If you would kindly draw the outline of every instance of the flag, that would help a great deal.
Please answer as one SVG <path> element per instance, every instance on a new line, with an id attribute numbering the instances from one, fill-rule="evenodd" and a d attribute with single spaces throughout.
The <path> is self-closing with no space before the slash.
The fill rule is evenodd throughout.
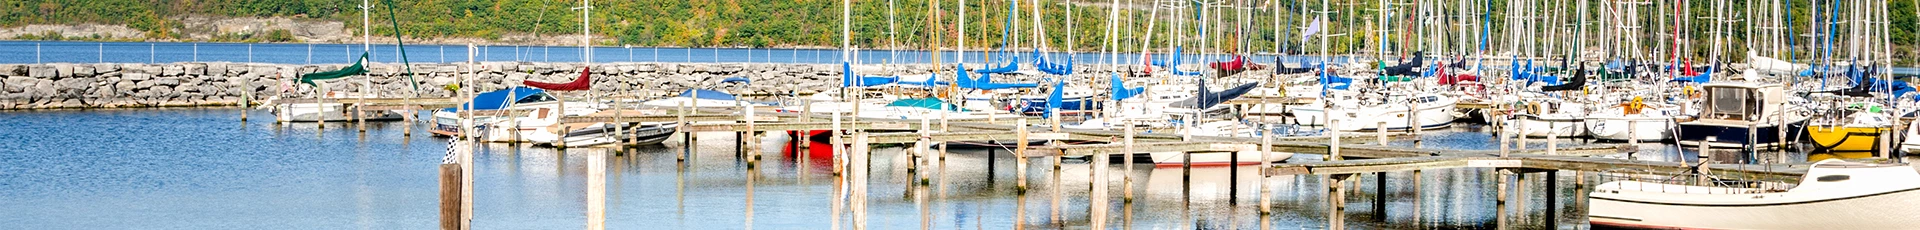
<path id="1" fill-rule="evenodd" d="M 443 164 L 458 164 L 458 156 L 471 152 L 471 145 L 461 138 L 451 138 L 447 146 L 443 159 Z"/>
<path id="2" fill-rule="evenodd" d="M 1302 35 L 1303 39 L 1310 39 L 1312 35 L 1320 32 L 1325 20 L 1324 16 L 1321 16 L 1312 21 L 1307 27 L 1303 29 Z"/>

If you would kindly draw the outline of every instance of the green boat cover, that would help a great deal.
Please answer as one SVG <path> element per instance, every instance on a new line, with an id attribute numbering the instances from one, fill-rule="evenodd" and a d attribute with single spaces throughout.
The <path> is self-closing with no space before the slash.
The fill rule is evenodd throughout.
<path id="1" fill-rule="evenodd" d="M 356 63 L 352 65 L 339 70 L 306 74 L 302 75 L 299 79 L 299 82 L 305 84 L 314 85 L 316 80 L 328 80 L 357 75 L 362 75 L 368 72 L 364 66 L 364 63 L 368 56 L 366 53 L 363 53 Z"/>
<path id="2" fill-rule="evenodd" d="M 909 99 L 902 99 L 891 102 L 885 105 L 891 107 L 910 107 L 930 109 L 935 110 L 940 110 L 943 106 L 950 111 L 965 111 L 958 106 L 949 104 L 937 98 L 911 98 Z"/>
<path id="3" fill-rule="evenodd" d="M 1381 76 L 1377 78 L 1383 82 L 1403 82 L 1412 81 L 1413 77 L 1409 76 L 1394 76 L 1388 75 L 1390 76 Z"/>

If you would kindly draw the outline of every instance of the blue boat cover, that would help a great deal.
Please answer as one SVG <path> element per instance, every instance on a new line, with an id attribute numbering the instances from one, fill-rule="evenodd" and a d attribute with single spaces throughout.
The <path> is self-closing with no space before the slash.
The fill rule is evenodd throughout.
<path id="1" fill-rule="evenodd" d="M 534 96 L 544 94 L 544 90 L 526 87 L 511 87 L 513 88 L 492 91 L 478 94 L 470 102 L 462 104 L 457 107 L 443 109 L 443 111 L 454 112 L 458 111 L 469 106 L 474 110 L 478 111 L 503 109 L 512 104 Z"/>
<path id="2" fill-rule="evenodd" d="M 1035 60 L 1035 65 L 1037 69 L 1045 73 L 1055 75 L 1070 75 L 1073 71 L 1073 67 L 1072 58 L 1068 58 L 1065 63 L 1057 63 L 1049 62 L 1047 57 L 1037 51 L 1034 52 Z"/>
<path id="3" fill-rule="evenodd" d="M 683 92 L 677 97 L 685 97 L 698 99 L 721 100 L 736 100 L 735 96 L 727 93 L 704 89 L 689 89 Z"/>
<path id="4" fill-rule="evenodd" d="M 940 99 L 936 98 L 911 98 L 907 99 L 902 99 L 891 102 L 885 105 L 889 107 L 910 107 L 937 110 L 945 109 L 949 111 L 965 111 L 964 109 L 947 103 Z"/>
<path id="5" fill-rule="evenodd" d="M 1063 79 L 1061 80 L 1057 80 L 1047 98 L 1046 105 L 1046 110 L 1042 117 L 1050 117 L 1054 115 L 1061 106 L 1065 83 Z"/>
<path id="6" fill-rule="evenodd" d="M 1012 72 L 1017 70 L 1019 61 L 1017 56 L 1013 55 L 1005 55 L 1009 61 L 1004 65 L 1000 67 L 980 70 L 974 72 L 986 74 L 989 73 L 1007 73 Z"/>
<path id="7" fill-rule="evenodd" d="M 730 77 L 722 80 L 720 83 L 729 83 L 734 82 L 751 84 L 751 79 L 741 76 L 736 76 L 734 77 Z"/>
<path id="8" fill-rule="evenodd" d="M 1110 84 L 1112 92 L 1110 93 L 1113 100 L 1118 101 L 1127 99 L 1140 94 L 1144 91 L 1144 87 L 1125 88 L 1123 81 L 1117 73 L 1114 73 L 1110 78 Z"/>
<path id="9" fill-rule="evenodd" d="M 995 83 L 991 81 L 991 74 L 983 73 L 981 77 L 977 79 L 968 77 L 966 71 L 958 71 L 957 80 L 956 85 L 961 88 L 987 90 L 1018 88 L 1033 88 L 1038 86 L 1037 83 Z"/>

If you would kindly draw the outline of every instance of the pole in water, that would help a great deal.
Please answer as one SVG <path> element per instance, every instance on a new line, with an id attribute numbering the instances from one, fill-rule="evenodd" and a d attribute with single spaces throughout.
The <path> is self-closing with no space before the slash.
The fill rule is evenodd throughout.
<path id="1" fill-rule="evenodd" d="M 1015 152 L 1017 184 L 1016 190 L 1020 193 L 1024 194 L 1027 189 L 1027 165 L 1028 131 L 1027 120 L 1023 118 L 1016 121 L 1016 131 L 1017 139 Z"/>

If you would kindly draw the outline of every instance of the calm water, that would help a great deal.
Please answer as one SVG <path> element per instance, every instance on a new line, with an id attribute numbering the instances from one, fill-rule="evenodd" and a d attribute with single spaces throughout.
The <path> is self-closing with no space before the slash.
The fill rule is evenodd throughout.
<path id="1" fill-rule="evenodd" d="M 254 122 L 239 122 L 236 109 L 146 109 L 138 110 L 24 111 L 0 112 L 0 137 L 11 144 L 0 150 L 0 207 L 0 229 L 429 229 L 437 225 L 437 169 L 447 140 L 430 137 L 418 126 L 413 137 L 402 136 L 403 123 L 376 123 L 364 135 L 341 123 L 319 130 L 312 124 L 275 125 L 264 112 L 253 112 Z M 684 163 L 674 160 L 684 145 L 677 137 L 662 146 L 644 147 L 625 155 L 609 157 L 607 223 L 615 229 L 822 229 L 831 226 L 837 187 L 825 160 L 798 163 L 796 158 L 773 150 L 758 167 L 749 167 L 736 156 L 728 133 L 704 134 L 696 156 Z M 881 148 L 872 159 L 868 224 L 875 229 L 911 229 L 925 224 L 942 229 L 1007 229 L 1019 224 L 1034 229 L 1082 228 L 1089 223 L 1089 165 L 1078 159 L 1065 160 L 1062 171 L 1051 170 L 1049 159 L 1035 157 L 1028 176 L 1034 189 L 1022 196 L 1014 190 L 1014 162 L 1007 152 L 956 151 L 943 164 L 923 169 L 930 181 L 926 187 L 911 187 L 902 148 Z M 1180 169 L 1140 164 L 1131 172 L 1116 164 L 1097 168 L 1112 171 L 1112 202 L 1092 205 L 1111 208 L 1109 226 L 1146 229 L 1233 228 L 1323 229 L 1328 222 L 1323 176 L 1286 176 L 1270 178 L 1276 213 L 1263 221 L 1258 214 L 1257 172 L 1252 168 L 1194 168 L 1186 181 Z M 565 151 L 494 144 L 476 154 L 474 225 L 486 229 L 566 229 L 584 226 L 586 160 L 602 149 L 578 148 Z M 1360 176 L 1344 215 L 1349 226 L 1366 229 L 1478 229 L 1499 227 L 1492 170 L 1477 169 L 1426 170 L 1415 185 L 1411 172 L 1388 173 L 1387 200 L 1376 200 L 1375 176 Z M 1584 201 L 1573 174 L 1563 172 L 1559 181 L 1557 222 L 1561 228 L 1584 227 Z M 1546 225 L 1542 176 L 1530 176 L 1526 200 L 1509 203 L 1520 210 L 1506 225 L 1538 229 Z M 1426 146 L 1435 148 L 1480 149 L 1492 147 L 1485 133 L 1455 131 L 1430 133 Z M 1123 174 L 1134 178 L 1135 203 L 1121 200 Z M 1665 151 L 1634 156 L 1646 159 L 1692 157 L 1692 153 Z M 1375 202 L 1386 202 L 1385 216 L 1375 215 Z M 783 138 L 765 140 L 766 149 L 776 149 Z M 1299 155 L 1292 162 L 1316 161 L 1317 155 Z"/>

